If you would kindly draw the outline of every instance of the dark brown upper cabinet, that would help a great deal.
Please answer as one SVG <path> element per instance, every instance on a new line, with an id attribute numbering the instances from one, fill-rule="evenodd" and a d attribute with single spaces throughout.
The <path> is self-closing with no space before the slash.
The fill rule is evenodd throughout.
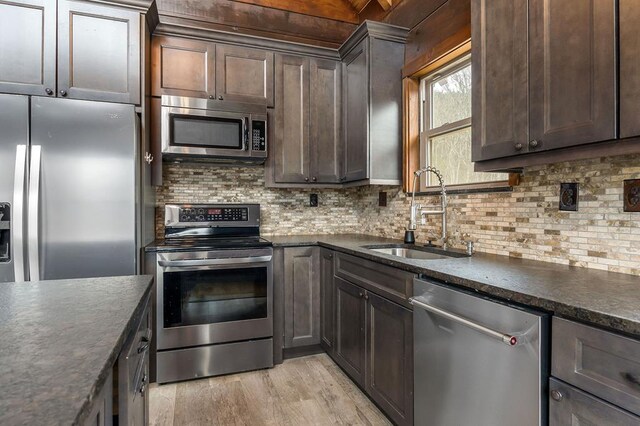
<path id="1" fill-rule="evenodd" d="M 203 41 L 166 36 L 153 36 L 152 41 L 152 95 L 157 96 L 166 95 L 205 98 L 215 98 L 215 44 Z"/>
<path id="2" fill-rule="evenodd" d="M 92 100 L 140 104 L 140 76 L 141 14 L 135 10 L 101 4 L 69 0 L 25 0 L 18 3 L 0 0 L 0 91 L 4 92 L 30 95 L 55 96 Z"/>
<path id="3" fill-rule="evenodd" d="M 168 95 L 204 98 L 249 103 L 258 103 L 274 106 L 274 56 L 272 52 L 265 50 L 172 36 L 153 36 L 152 71 L 152 96 Z"/>
<path id="4" fill-rule="evenodd" d="M 616 54 L 616 0 L 570 0 L 559 2 L 548 0 L 478 0 L 472 2 L 473 72 L 473 161 L 483 161 L 587 144 L 616 138 L 617 75 Z"/>
<path id="5" fill-rule="evenodd" d="M 272 146 L 273 183 L 278 184 L 296 183 L 301 184 L 331 184 L 340 182 L 340 157 L 342 150 L 341 115 L 341 73 L 339 62 L 298 56 L 278 54 L 276 58 L 276 88 L 274 140 Z"/>
<path id="6" fill-rule="evenodd" d="M 218 99 L 232 101 L 252 103 L 266 103 L 271 108 L 274 104 L 273 72 L 274 66 L 274 54 L 268 51 L 237 46 L 217 44 L 216 49 L 216 94 Z"/>
<path id="7" fill-rule="evenodd" d="M 620 52 L 620 138 L 626 138 L 640 135 L 640 33 L 637 29 L 640 18 L 640 5 L 637 0 L 619 0 L 619 13 L 620 19 L 619 24 L 620 40 L 619 44 Z"/>
<path id="8" fill-rule="evenodd" d="M 404 64 L 404 46 L 408 33 L 407 29 L 366 20 L 339 49 L 343 62 L 343 120 L 345 144 L 343 158 L 342 182 L 360 182 L 364 184 L 396 185 L 401 183 L 402 157 L 402 75 L 401 71 Z"/>

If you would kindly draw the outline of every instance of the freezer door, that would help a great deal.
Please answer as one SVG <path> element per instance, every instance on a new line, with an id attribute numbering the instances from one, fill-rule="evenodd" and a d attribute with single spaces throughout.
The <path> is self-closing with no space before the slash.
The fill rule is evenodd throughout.
<path id="1" fill-rule="evenodd" d="M 414 416 L 416 425 L 444 425 L 539 426 L 547 423 L 546 385 L 548 377 L 547 353 L 548 317 L 530 312 L 423 280 L 414 280 L 414 287 L 414 349 Z"/>
<path id="2" fill-rule="evenodd" d="M 31 147 L 32 154 L 29 190 L 29 200 L 38 199 L 36 221 L 30 210 L 28 229 L 30 245 L 29 258 L 36 258 L 37 267 L 31 265 L 34 280 L 124 275 L 136 274 L 135 234 L 136 210 L 135 198 L 136 131 L 134 106 L 128 105 L 75 100 L 33 97 L 31 109 Z M 40 149 L 39 161 L 34 155 Z M 38 250 L 32 250 L 36 243 Z"/>
<path id="3" fill-rule="evenodd" d="M 29 98 L 25 96 L 11 95 L 0 95 L 0 216 L 0 271 L 0 282 L 24 281 L 26 277 L 24 244 L 26 236 L 24 232 L 25 226 L 25 206 L 26 172 L 29 137 Z"/>

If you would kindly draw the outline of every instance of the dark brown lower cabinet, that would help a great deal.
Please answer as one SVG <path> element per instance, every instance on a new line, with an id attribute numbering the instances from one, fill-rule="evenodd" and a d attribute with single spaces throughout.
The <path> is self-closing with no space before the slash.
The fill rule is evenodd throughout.
<path id="1" fill-rule="evenodd" d="M 366 390 L 370 396 L 394 422 L 400 425 L 413 425 L 413 316 L 411 311 L 367 291 L 365 297 L 367 309 L 366 321 L 367 325 L 367 359 Z"/>
<path id="2" fill-rule="evenodd" d="M 318 247 L 293 247 L 284 249 L 284 348 L 291 348 L 318 345 L 320 341 L 320 281 L 318 277 Z"/>
<path id="3" fill-rule="evenodd" d="M 413 319 L 411 311 L 399 305 L 340 278 L 334 276 L 335 290 L 335 343 L 333 355 L 334 359 L 354 381 L 362 387 L 372 400 L 398 425 L 413 425 Z"/>
<path id="4" fill-rule="evenodd" d="M 321 344 L 323 348 L 327 353 L 331 354 L 334 350 L 335 320 L 335 308 L 334 260 L 334 256 L 332 251 L 324 248 L 320 250 L 320 272 L 321 310 L 320 314 Z"/>
<path id="5" fill-rule="evenodd" d="M 336 318 L 335 347 L 334 351 L 335 360 L 356 383 L 364 388 L 365 380 L 366 347 L 365 343 L 366 335 L 365 331 L 366 321 L 366 302 L 364 298 L 365 291 L 359 287 L 335 276 L 336 298 L 335 302 Z"/>

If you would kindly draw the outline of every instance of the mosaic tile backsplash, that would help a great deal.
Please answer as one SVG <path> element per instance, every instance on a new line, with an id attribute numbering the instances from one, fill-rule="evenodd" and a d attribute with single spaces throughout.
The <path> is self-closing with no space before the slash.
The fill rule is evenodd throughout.
<path id="1" fill-rule="evenodd" d="M 587 160 L 526 168 L 519 185 L 510 192 L 503 192 L 449 195 L 448 230 L 451 245 L 462 248 L 465 241 L 474 241 L 477 251 L 640 275 L 640 213 L 623 212 L 623 180 L 640 178 L 640 155 Z M 306 234 L 363 233 L 402 239 L 408 218 L 410 198 L 397 187 L 368 187 L 331 190 L 268 189 L 264 185 L 264 169 L 260 167 L 226 167 L 210 165 L 164 164 L 164 186 L 158 189 L 158 207 L 168 203 L 254 202 L 262 204 L 262 234 Z M 560 183 L 577 182 L 580 187 L 579 211 L 575 212 L 558 210 Z M 440 234 L 440 218 L 433 217 L 415 233 L 418 242 L 425 242 L 430 238 L 436 240 Z M 416 200 L 424 205 L 439 205 L 439 196 L 420 196 Z M 387 207 L 378 207 L 378 191 L 387 191 Z M 310 193 L 319 193 L 319 207 L 309 207 Z M 159 207 L 157 233 L 162 236 L 163 230 Z"/>

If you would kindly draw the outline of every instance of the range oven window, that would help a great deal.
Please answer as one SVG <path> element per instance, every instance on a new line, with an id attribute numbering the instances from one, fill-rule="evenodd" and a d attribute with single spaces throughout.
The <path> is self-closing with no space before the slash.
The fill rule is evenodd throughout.
<path id="1" fill-rule="evenodd" d="M 267 307 L 267 267 L 257 268 L 223 269 L 195 271 L 167 272 L 163 274 L 164 287 L 163 298 L 164 327 L 166 328 L 266 318 L 268 314 Z"/>
<path id="2" fill-rule="evenodd" d="M 171 133 L 171 144 L 178 146 L 187 146 L 207 148 L 213 148 L 234 149 L 239 150 L 243 149 L 243 121 L 240 119 L 235 119 L 172 114 L 170 119 Z"/>

